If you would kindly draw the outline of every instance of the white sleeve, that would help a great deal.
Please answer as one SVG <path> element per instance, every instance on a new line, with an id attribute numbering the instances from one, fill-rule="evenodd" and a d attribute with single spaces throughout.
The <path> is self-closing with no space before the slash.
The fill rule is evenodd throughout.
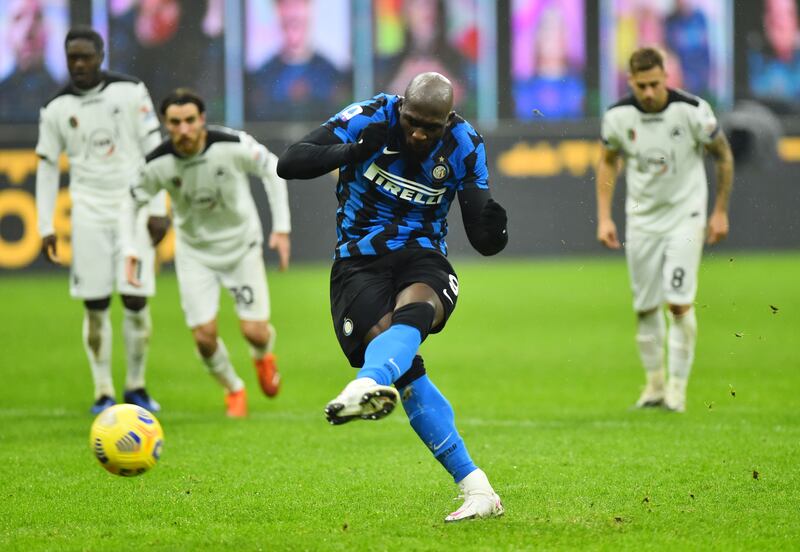
<path id="1" fill-rule="evenodd" d="M 167 194 L 166 190 L 162 189 L 150 200 L 148 207 L 148 212 L 149 216 L 156 216 L 163 217 L 168 216 L 168 211 Z"/>
<path id="2" fill-rule="evenodd" d="M 137 181 L 133 182 L 123 204 L 120 219 L 120 233 L 123 255 L 141 258 L 136 246 L 138 236 L 136 232 L 145 226 L 140 223 L 140 218 L 146 216 L 147 212 L 145 208 L 152 199 L 158 196 L 158 188 L 157 183 L 149 174 L 147 166 L 139 172 Z"/>
<path id="3" fill-rule="evenodd" d="M 277 156 L 249 135 L 241 133 L 241 142 L 246 156 L 245 163 L 247 172 L 261 177 L 269 202 L 272 224 L 272 232 L 283 233 L 291 233 L 291 225 L 287 186 L 286 181 L 277 175 Z"/>
<path id="4" fill-rule="evenodd" d="M 608 150 L 618 151 L 622 149 L 622 140 L 616 128 L 617 127 L 614 115 L 608 110 L 604 115 L 602 120 L 601 133 L 602 142 Z"/>
<path id="5" fill-rule="evenodd" d="M 690 106 L 690 126 L 692 134 L 697 141 L 702 144 L 707 144 L 713 141 L 716 137 L 720 127 L 716 117 L 710 105 L 704 99 L 698 98 L 699 103 L 698 107 Z"/>
<path id="6" fill-rule="evenodd" d="M 39 131 L 36 152 L 40 158 L 44 158 L 53 163 L 57 163 L 60 155 L 64 148 L 64 144 L 56 123 L 53 120 L 52 108 L 45 107 L 40 110 Z"/>
<path id="7" fill-rule="evenodd" d="M 160 124 L 150 96 L 144 83 L 139 83 L 138 88 L 139 96 L 134 105 L 135 110 L 134 117 L 141 150 L 143 156 L 148 154 L 161 143 Z"/>
<path id="8" fill-rule="evenodd" d="M 59 187 L 60 174 L 57 162 L 51 161 L 47 158 L 41 157 L 38 162 L 36 176 L 36 202 L 38 221 L 38 230 L 41 237 L 54 234 L 53 219 L 53 215 Z"/>

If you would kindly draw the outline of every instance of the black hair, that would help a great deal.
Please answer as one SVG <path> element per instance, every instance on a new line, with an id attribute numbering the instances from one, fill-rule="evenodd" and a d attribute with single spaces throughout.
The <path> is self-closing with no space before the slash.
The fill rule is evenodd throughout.
<path id="1" fill-rule="evenodd" d="M 104 51 L 104 42 L 102 36 L 89 26 L 80 25 L 71 28 L 68 32 L 65 39 L 64 46 L 66 47 L 70 41 L 78 39 L 84 39 L 93 43 L 98 54 L 102 54 Z"/>
<path id="2" fill-rule="evenodd" d="M 163 117 L 166 113 L 166 111 L 170 105 L 183 105 L 191 103 L 197 106 L 198 110 L 201 114 L 205 112 L 205 104 L 203 99 L 195 92 L 189 88 L 182 87 L 174 90 L 166 97 L 162 100 L 160 107 L 160 112 Z"/>

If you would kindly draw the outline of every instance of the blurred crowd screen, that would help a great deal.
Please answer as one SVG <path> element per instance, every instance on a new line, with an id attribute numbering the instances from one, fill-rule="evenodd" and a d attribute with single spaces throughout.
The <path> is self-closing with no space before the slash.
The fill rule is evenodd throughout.
<path id="1" fill-rule="evenodd" d="M 454 85 L 455 109 L 467 118 L 474 117 L 477 110 L 477 65 L 480 36 L 478 23 L 477 0 L 373 0 L 374 34 L 374 59 L 375 91 L 402 95 L 406 87 L 415 74 L 428 71 L 437 71 L 449 78 Z"/>
<path id="2" fill-rule="evenodd" d="M 324 120 L 352 100 L 351 2 L 347 0 L 245 0 L 245 119 L 256 121 Z"/>
<path id="3" fill-rule="evenodd" d="M 659 46 L 666 52 L 667 85 L 701 96 L 717 108 L 730 108 L 733 100 L 733 74 L 732 70 L 733 44 L 731 27 L 733 3 L 729 0 L 604 0 L 601 6 L 601 93 L 603 106 L 607 107 L 629 93 L 627 84 L 628 60 L 634 50 L 642 46 Z"/>
<path id="4" fill-rule="evenodd" d="M 67 0 L 0 0 L 0 123 L 34 123 L 38 121 L 39 109 L 67 81 L 67 70 L 63 47 L 63 41 L 70 24 L 70 14 Z"/>
<path id="5" fill-rule="evenodd" d="M 454 82 L 456 109 L 467 118 L 475 118 L 481 90 L 495 85 L 507 99 L 499 111 L 503 118 L 557 120 L 580 118 L 596 114 L 597 85 L 586 38 L 598 30 L 600 112 L 627 94 L 627 63 L 630 53 L 641 45 L 658 45 L 667 52 L 668 85 L 705 97 L 717 110 L 731 110 L 735 99 L 755 99 L 781 114 L 800 114 L 800 0 L 599 0 L 599 20 L 587 20 L 587 0 L 509 0 L 507 14 L 497 14 L 503 29 L 498 29 L 497 62 L 502 71 L 496 83 L 478 83 L 482 36 L 487 35 L 481 0 L 370 0 L 360 4 L 352 0 L 244 0 L 241 20 L 242 36 L 243 56 L 234 60 L 226 50 L 226 0 L 85 0 L 92 6 L 92 24 L 107 41 L 106 68 L 138 77 L 148 86 L 156 106 L 175 86 L 195 87 L 207 100 L 209 120 L 224 122 L 227 107 L 242 107 L 247 122 L 321 121 L 366 93 L 354 97 L 354 73 L 358 72 L 360 86 L 371 82 L 370 92 L 402 93 L 412 76 L 423 71 L 440 71 Z M 0 124 L 36 124 L 39 110 L 68 80 L 62 42 L 71 23 L 70 0 L 0 0 Z M 371 7 L 373 53 L 355 52 L 357 7 Z M 226 62 L 236 64 L 227 70 L 242 71 L 244 86 L 231 96 L 226 95 Z"/>
<path id="6" fill-rule="evenodd" d="M 740 95 L 758 100 L 779 113 L 800 113 L 800 0 L 755 0 L 747 3 L 750 10 L 757 9 L 757 12 L 741 18 L 742 32 L 746 38 L 746 63 L 744 68 L 747 76 L 746 83 L 747 89 Z"/>
<path id="7" fill-rule="evenodd" d="M 585 6 L 583 0 L 513 0 L 511 18 L 511 80 L 515 119 L 526 120 L 542 117 L 550 119 L 562 119 L 579 118 L 585 116 L 586 92 L 585 73 L 586 65 Z"/>
<path id="8" fill-rule="evenodd" d="M 176 87 L 187 86 L 198 90 L 205 98 L 209 120 L 224 121 L 225 103 L 225 81 L 224 0 L 99 0 L 105 4 L 107 19 L 93 22 L 107 41 L 108 66 L 111 70 L 128 74 L 144 81 L 156 106 Z"/>

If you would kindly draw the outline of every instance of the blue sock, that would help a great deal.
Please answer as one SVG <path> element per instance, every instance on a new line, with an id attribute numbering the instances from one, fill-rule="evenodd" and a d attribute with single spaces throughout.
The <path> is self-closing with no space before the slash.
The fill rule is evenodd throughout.
<path id="1" fill-rule="evenodd" d="M 455 426 L 453 409 L 447 400 L 430 380 L 426 374 L 399 390 L 402 398 L 403 405 L 412 427 L 436 458 L 451 475 L 457 483 L 477 468 L 473 462 Z"/>
<path id="2" fill-rule="evenodd" d="M 365 352 L 365 363 L 358 373 L 358 377 L 368 377 L 373 379 L 381 385 L 390 385 L 408 371 L 421 343 L 421 335 L 419 330 L 411 326 L 403 324 L 395 324 L 372 340 L 368 345 Z"/>

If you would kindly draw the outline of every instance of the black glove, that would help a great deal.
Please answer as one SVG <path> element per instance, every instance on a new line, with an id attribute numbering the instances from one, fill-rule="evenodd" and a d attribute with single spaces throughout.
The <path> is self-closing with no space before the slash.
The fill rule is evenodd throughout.
<path id="1" fill-rule="evenodd" d="M 361 132 L 356 143 L 352 145 L 353 160 L 357 162 L 361 162 L 366 160 L 379 150 L 381 147 L 385 146 L 388 140 L 388 122 L 386 121 L 372 123 L 366 126 Z"/>
<path id="2" fill-rule="evenodd" d="M 507 215 L 505 209 L 498 203 L 491 199 L 489 199 L 481 211 L 480 216 L 480 224 L 490 236 L 497 237 L 507 234 Z"/>
<path id="3" fill-rule="evenodd" d="M 147 227 L 153 246 L 157 246 L 164 238 L 170 226 L 170 218 L 166 216 L 149 216 L 147 223 Z"/>

